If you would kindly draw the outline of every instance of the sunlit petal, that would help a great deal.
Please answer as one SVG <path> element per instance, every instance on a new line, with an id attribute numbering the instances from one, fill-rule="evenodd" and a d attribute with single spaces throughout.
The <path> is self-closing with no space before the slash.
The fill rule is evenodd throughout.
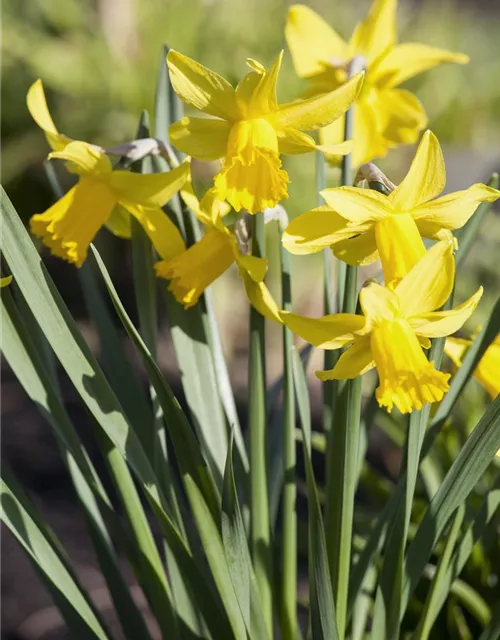
<path id="1" fill-rule="evenodd" d="M 262 316 L 283 325 L 281 316 L 281 312 L 276 302 L 264 282 L 257 282 L 251 277 L 246 269 L 240 268 L 239 274 L 243 282 L 247 297 L 252 305 Z"/>
<path id="2" fill-rule="evenodd" d="M 346 186 L 323 190 L 321 194 L 325 201 L 331 208 L 348 221 L 357 224 L 362 224 L 370 222 L 377 222 L 390 217 L 390 203 L 387 197 L 374 190 Z"/>
<path id="3" fill-rule="evenodd" d="M 11 275 L 7 275 L 9 276 L 1 277 L 0 280 L 0 288 L 2 288 L 7 286 L 12 282 L 13 276 Z"/>
<path id="4" fill-rule="evenodd" d="M 172 85 L 175 91 L 181 98 L 183 102 L 199 110 L 222 119 L 233 120 L 237 118 L 238 114 L 233 87 L 221 76 L 193 60 L 173 50 L 169 51 L 167 59 Z"/>
<path id="5" fill-rule="evenodd" d="M 108 178 L 109 185 L 117 194 L 119 201 L 123 203 L 130 202 L 148 207 L 160 207 L 166 204 L 178 190 L 182 188 L 189 178 L 189 163 L 185 162 L 173 170 L 168 172 L 155 174 L 142 174 L 125 171 L 114 171 Z"/>
<path id="6" fill-rule="evenodd" d="M 415 222 L 409 214 L 392 214 L 374 225 L 376 243 L 384 274 L 385 283 L 392 286 L 401 280 L 418 262 L 425 255 L 426 251 L 419 231 Z"/>
<path id="7" fill-rule="evenodd" d="M 333 380 L 352 379 L 362 375 L 374 367 L 375 363 L 370 348 L 370 337 L 364 337 L 359 339 L 342 354 L 336 364 L 333 370 L 327 371 L 317 371 L 316 376 L 322 381 Z"/>
<path id="8" fill-rule="evenodd" d="M 400 89 L 391 89 L 378 92 L 378 101 L 383 130 L 383 136 L 391 146 L 402 144 L 412 144 L 417 142 L 421 131 L 427 126 L 428 120 L 426 113 L 422 104 L 416 96 L 408 91 Z"/>
<path id="9" fill-rule="evenodd" d="M 113 209 L 105 224 L 105 227 L 116 236 L 125 239 L 131 239 L 131 220 L 130 213 L 121 204 L 117 204 Z"/>
<path id="10" fill-rule="evenodd" d="M 112 167 L 110 160 L 105 154 L 87 143 L 80 141 L 72 141 L 63 148 L 49 154 L 49 159 L 61 159 L 67 161 L 71 171 L 83 176 L 111 175 Z"/>
<path id="11" fill-rule="evenodd" d="M 356 26 L 350 42 L 353 51 L 358 55 L 363 55 L 369 63 L 377 58 L 396 43 L 396 14 L 397 0 L 374 0 L 368 15 L 363 21 Z"/>
<path id="12" fill-rule="evenodd" d="M 342 61 L 348 57 L 348 46 L 332 27 L 310 8 L 304 5 L 297 4 L 292 6 L 289 10 L 287 23 L 285 29 L 285 35 L 292 57 L 296 73 L 301 77 L 308 77 L 322 72 L 323 68 L 322 62 L 329 61 Z"/>
<path id="13" fill-rule="evenodd" d="M 128 205 L 126 207 L 130 214 L 134 215 L 141 224 L 149 237 L 159 256 L 164 260 L 174 258 L 183 253 L 186 249 L 184 241 L 180 232 L 175 224 L 161 208 L 149 208 L 138 205 Z"/>
<path id="14" fill-rule="evenodd" d="M 396 210 L 403 212 L 409 212 L 414 208 L 438 196 L 444 188 L 446 181 L 446 173 L 444 161 L 440 145 L 435 135 L 429 130 L 424 133 L 407 175 L 397 188 L 388 196 Z"/>
<path id="15" fill-rule="evenodd" d="M 226 121 L 218 119 L 208 118 L 198 118 L 184 117 L 169 127 L 169 138 L 173 145 L 185 154 L 195 157 L 201 160 L 215 160 L 225 156 L 227 143 L 231 125 Z"/>
<path id="16" fill-rule="evenodd" d="M 339 348 L 355 340 L 355 332 L 362 331 L 365 325 L 365 318 L 359 315 L 351 314 L 336 314 L 325 316 L 321 318 L 312 318 L 289 312 L 282 312 L 282 317 L 285 324 L 296 334 L 315 346 L 327 350 Z"/>
<path id="17" fill-rule="evenodd" d="M 245 255 L 238 254 L 236 257 L 236 261 L 241 270 L 246 271 L 249 276 L 254 282 L 258 283 L 263 281 L 267 271 L 268 263 L 267 259 L 257 257 L 249 254 Z"/>
<path id="18" fill-rule="evenodd" d="M 399 309 L 399 301 L 397 296 L 391 289 L 374 282 L 372 282 L 361 289 L 359 296 L 360 304 L 367 323 L 370 327 L 385 320 L 392 320 L 398 315 Z"/>
<path id="19" fill-rule="evenodd" d="M 459 330 L 472 314 L 476 308 L 482 296 L 483 289 L 481 286 L 477 292 L 466 301 L 460 305 L 451 310 L 417 314 L 410 318 L 409 323 L 417 334 L 427 337 L 432 338 L 447 336 L 452 334 Z"/>
<path id="20" fill-rule="evenodd" d="M 407 319 L 415 315 L 433 311 L 443 306 L 453 289 L 455 273 L 455 261 L 453 255 L 453 243 L 444 241 L 436 243 L 402 280 L 394 287 L 399 299 L 402 313 Z"/>
<path id="21" fill-rule="evenodd" d="M 375 233 L 373 228 L 371 228 L 349 239 L 339 241 L 332 245 L 332 250 L 335 256 L 348 264 L 361 266 L 373 263 L 379 258 L 379 256 L 375 240 Z"/>
<path id="22" fill-rule="evenodd" d="M 45 134 L 49 145 L 55 151 L 61 150 L 72 140 L 64 135 L 59 133 L 49 112 L 43 87 L 42 81 L 39 79 L 33 83 L 28 91 L 27 98 L 27 107 L 32 117 Z"/>
<path id="23" fill-rule="evenodd" d="M 258 117 L 274 111 L 278 108 L 276 93 L 276 87 L 283 57 L 283 51 L 281 51 L 270 68 L 270 69 L 261 74 L 253 73 L 259 76 L 258 81 L 255 86 L 240 107 L 241 111 L 246 110 L 246 117 Z M 237 100 L 238 98 L 238 88 L 237 90 Z"/>

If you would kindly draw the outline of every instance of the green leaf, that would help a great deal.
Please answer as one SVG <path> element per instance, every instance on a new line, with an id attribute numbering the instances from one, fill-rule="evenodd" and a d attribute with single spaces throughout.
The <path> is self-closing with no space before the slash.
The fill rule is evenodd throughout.
<path id="1" fill-rule="evenodd" d="M 311 459 L 311 420 L 309 398 L 306 376 L 298 353 L 293 348 L 293 370 L 299 417 L 303 440 L 303 446 L 308 494 L 309 522 L 308 529 L 308 540 L 310 623 L 314 640 L 339 640 L 332 588 L 320 502 Z"/>
<path id="2" fill-rule="evenodd" d="M 496 607 L 494 614 L 488 625 L 486 626 L 478 640 L 498 640 L 500 637 L 500 607 Z"/>
<path id="3" fill-rule="evenodd" d="M 408 550 L 405 566 L 405 578 L 403 596 L 403 603 L 407 603 L 417 584 L 435 545 L 452 514 L 465 500 L 485 471 L 500 447 L 500 396 L 490 406 L 466 442 L 444 479 L 443 483 L 431 502 L 417 530 L 415 537 Z M 404 605 L 401 614 L 405 613 Z"/>
<path id="4" fill-rule="evenodd" d="M 96 610 L 91 601 L 82 589 L 59 542 L 35 509 L 29 502 L 4 462 L 2 468 L 2 477 L 0 485 L 1 519 L 14 535 L 25 551 L 58 593 L 64 600 L 75 615 L 66 621 L 75 637 L 91 640 L 97 638 L 104 640 L 111 638 L 100 615 Z"/>

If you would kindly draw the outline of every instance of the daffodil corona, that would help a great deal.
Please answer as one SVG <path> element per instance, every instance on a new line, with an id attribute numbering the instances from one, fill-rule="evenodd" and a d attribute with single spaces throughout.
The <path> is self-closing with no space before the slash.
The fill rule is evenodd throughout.
<path id="1" fill-rule="evenodd" d="M 381 258 L 386 284 L 395 284 L 426 254 L 422 237 L 436 240 L 452 238 L 451 231 L 462 227 L 473 214 L 481 202 L 492 202 L 500 197 L 500 191 L 482 184 L 475 184 L 465 190 L 437 197 L 444 188 L 446 180 L 445 166 L 439 142 L 432 132 L 427 131 L 423 136 L 408 173 L 401 183 L 387 196 L 373 190 L 354 187 L 340 187 L 322 191 L 322 196 L 327 204 L 299 216 L 290 223 L 283 236 L 283 244 L 291 253 L 298 254 L 314 253 L 330 246 L 336 257 L 352 265 L 367 264 Z"/>
<path id="2" fill-rule="evenodd" d="M 171 50 L 167 58 L 172 84 L 176 92 L 185 104 L 199 110 L 212 118 L 185 117 L 171 126 L 169 132 L 172 143 L 181 151 L 201 160 L 223 159 L 222 169 L 215 179 L 216 196 L 221 200 L 227 200 L 237 212 L 243 209 L 255 213 L 274 206 L 287 196 L 288 174 L 281 166 L 280 154 L 302 154 L 317 149 L 330 153 L 343 154 L 351 149 L 350 143 L 320 148 L 305 131 L 318 129 L 332 122 L 344 113 L 359 93 L 362 82 L 362 73 L 355 77 L 336 90 L 307 100 L 278 105 L 276 97 L 276 86 L 282 58 L 282 52 L 268 71 L 254 59 L 246 60 L 251 70 L 235 88 L 219 75 L 191 59 Z"/>
<path id="3" fill-rule="evenodd" d="M 469 58 L 465 55 L 451 52 L 418 43 L 397 44 L 395 16 L 397 5 L 396 0 L 375 0 L 366 19 L 357 25 L 349 42 L 345 42 L 321 17 L 308 7 L 300 4 L 290 7 L 285 33 L 297 74 L 310 82 L 310 89 L 307 95 L 319 95 L 337 88 L 346 80 L 348 63 L 355 57 L 363 56 L 366 68 L 366 77 L 363 88 L 356 101 L 354 116 L 355 143 L 352 162 L 357 166 L 374 158 L 384 156 L 390 148 L 402 143 L 413 143 L 427 123 L 427 116 L 419 100 L 411 92 L 396 88 L 406 80 L 443 62 L 467 63 Z M 334 144 L 342 139 L 344 128 L 342 117 L 321 131 L 322 144 Z"/>
<path id="4" fill-rule="evenodd" d="M 432 247 L 401 281 L 393 289 L 374 283 L 369 284 L 360 291 L 360 303 L 364 315 L 338 314 L 318 319 L 306 318 L 297 314 L 282 312 L 283 321 L 291 330 L 316 346 L 326 349 L 348 348 L 341 356 L 333 370 L 316 372 L 321 381 L 354 378 L 376 366 L 379 377 L 379 385 L 376 391 L 377 401 L 389 411 L 395 406 L 403 413 L 422 408 L 424 404 L 439 401 L 448 389 L 449 374 L 436 370 L 433 363 L 428 361 L 423 349 L 430 347 L 430 339 L 449 335 L 458 330 L 474 311 L 482 294 L 482 287 L 464 304 L 449 311 L 437 311 L 448 298 L 453 288 L 455 271 L 452 242 L 442 241 Z"/>
<path id="5" fill-rule="evenodd" d="M 41 238 L 54 254 L 80 267 L 86 258 L 89 245 L 101 227 L 111 222 L 113 232 L 121 237 L 129 235 L 129 216 L 133 215 L 142 225 L 160 255 L 165 258 L 178 254 L 186 248 L 177 227 L 160 208 L 189 180 L 189 164 L 185 163 L 169 173 L 151 174 L 135 174 L 125 171 L 113 171 L 110 160 L 102 150 L 85 142 L 73 140 L 58 132 L 48 110 L 42 84 L 39 79 L 30 88 L 27 98 L 28 108 L 33 118 L 42 129 L 53 151 L 48 158 L 65 160 L 69 171 L 79 176 L 79 182 L 44 213 L 34 215 L 30 220 L 30 227 L 33 234 Z"/>

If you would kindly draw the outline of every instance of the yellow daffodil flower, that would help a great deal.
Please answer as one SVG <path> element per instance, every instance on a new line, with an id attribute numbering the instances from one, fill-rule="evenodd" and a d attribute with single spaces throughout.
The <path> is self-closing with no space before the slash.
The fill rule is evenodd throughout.
<path id="1" fill-rule="evenodd" d="M 178 230 L 161 208 L 189 179 L 189 164 L 183 164 L 172 172 L 156 174 L 138 174 L 125 171 L 113 171 L 109 157 L 84 142 L 72 141 L 61 150 L 52 152 L 48 158 L 67 160 L 72 170 L 80 176 L 79 182 L 52 206 L 43 213 L 34 215 L 30 220 L 30 227 L 33 234 L 41 238 L 54 254 L 80 267 L 86 258 L 89 245 L 99 230 L 108 219 L 114 208 L 118 205 L 137 218 L 150 237 L 159 254 L 167 257 L 184 249 L 184 244 Z"/>
<path id="2" fill-rule="evenodd" d="M 408 173 L 401 183 L 387 196 L 373 190 L 354 187 L 342 187 L 325 190 L 321 193 L 327 204 L 299 216 L 290 223 L 283 236 L 283 244 L 291 253 L 300 254 L 315 253 L 329 246 L 337 257 L 352 265 L 368 264 L 380 258 L 383 267 L 386 284 L 396 283 L 425 255 L 425 248 L 421 236 L 437 240 L 451 238 L 451 230 L 460 228 L 468 221 L 481 202 L 491 202 L 500 197 L 500 191 L 482 184 L 475 184 L 464 190 L 437 197 L 444 188 L 446 180 L 445 166 L 439 142 L 432 132 L 427 131 L 423 136 Z"/>
<path id="3" fill-rule="evenodd" d="M 183 192 L 183 197 L 205 226 L 205 234 L 201 239 L 176 257 L 158 262 L 155 266 L 157 276 L 170 280 L 169 288 L 179 303 L 183 304 L 186 309 L 196 304 L 203 291 L 234 263 L 238 266 L 239 274 L 243 281 L 248 298 L 255 308 L 264 316 L 281 323 L 280 311 L 263 281 L 267 270 L 267 260 L 247 254 L 239 244 L 235 234 L 224 224 L 222 217 L 226 212 L 224 204 L 217 199 L 215 189 L 211 189 L 203 198 L 197 207 L 193 194 Z"/>
<path id="4" fill-rule="evenodd" d="M 487 391 L 494 400 L 500 392 L 500 333 L 495 339 L 486 351 L 473 372 L 474 376 Z M 471 345 L 473 340 L 452 337 L 447 339 L 445 343 L 445 352 L 457 367 L 461 366 L 463 357 Z"/>
<path id="5" fill-rule="evenodd" d="M 8 275 L 10 276 L 2 277 L 0 279 L 0 288 L 2 288 L 9 285 L 12 281 L 12 275 Z"/>
<path id="6" fill-rule="evenodd" d="M 332 147 L 318 147 L 315 142 L 305 131 L 318 129 L 332 122 L 346 111 L 360 91 L 362 80 L 361 73 L 335 91 L 303 101 L 277 105 L 276 86 L 282 58 L 282 52 L 268 71 L 254 59 L 246 60 L 251 70 L 235 88 L 219 75 L 191 59 L 171 50 L 167 58 L 173 88 L 185 104 L 213 118 L 185 117 L 170 126 L 169 133 L 171 142 L 181 151 L 199 160 L 212 160 L 223 158 L 222 169 L 214 180 L 218 200 L 227 200 L 237 212 L 243 209 L 255 213 L 274 206 L 287 196 L 288 173 L 281 168 L 280 154 L 301 154 L 317 149 L 336 154 L 348 153 L 351 143 Z"/>
<path id="7" fill-rule="evenodd" d="M 482 287 L 468 301 L 449 311 L 437 311 L 447 300 L 453 288 L 455 271 L 452 242 L 444 241 L 435 244 L 399 283 L 392 289 L 372 282 L 360 291 L 360 303 L 364 315 L 339 314 L 313 319 L 290 313 L 282 312 L 283 321 L 292 331 L 316 346 L 326 349 L 349 347 L 341 356 L 333 370 L 316 372 L 319 380 L 353 379 L 376 366 L 380 380 L 376 395 L 379 404 L 391 411 L 394 404 L 403 414 L 421 408 L 424 404 L 441 400 L 448 387 L 449 374 L 437 371 L 432 362 L 428 361 L 423 350 L 431 345 L 429 339 L 449 335 L 458 330 L 474 311 L 482 294 Z"/>
<path id="8" fill-rule="evenodd" d="M 323 19 L 307 6 L 295 5 L 290 8 L 285 34 L 297 74 L 310 82 L 310 89 L 306 95 L 318 95 L 335 89 L 346 80 L 348 63 L 355 57 L 362 56 L 365 64 L 366 76 L 363 88 L 356 101 L 354 112 L 354 140 L 353 163 L 357 166 L 374 158 L 384 156 L 390 148 L 402 143 L 415 143 L 419 133 L 427 125 L 427 117 L 421 102 L 409 91 L 396 88 L 404 81 L 443 62 L 467 63 L 469 59 L 466 55 L 455 53 L 418 43 L 397 44 L 395 16 L 397 0 L 374 0 L 367 18 L 357 25 L 349 42 L 345 42 Z M 343 139 L 344 129 L 344 118 L 340 118 L 320 131 L 322 144 L 333 144 Z"/>

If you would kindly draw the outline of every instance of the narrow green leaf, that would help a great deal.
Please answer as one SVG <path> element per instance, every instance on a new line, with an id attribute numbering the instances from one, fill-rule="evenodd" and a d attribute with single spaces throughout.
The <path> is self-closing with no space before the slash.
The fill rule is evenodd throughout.
<path id="1" fill-rule="evenodd" d="M 68 623 L 74 625 L 69 628 L 76 637 L 90 640 L 97 638 L 104 640 L 111 638 L 100 615 L 82 589 L 57 539 L 38 513 L 29 502 L 5 463 L 2 464 L 2 477 L 0 485 L 1 519 L 14 535 L 25 551 L 65 601 L 76 614 Z"/>
<path id="2" fill-rule="evenodd" d="M 306 376 L 299 356 L 293 348 L 293 370 L 299 417 L 303 440 L 303 446 L 308 494 L 309 520 L 308 529 L 308 543 L 310 623 L 314 640 L 339 640 L 333 595 L 320 502 L 311 459 L 311 420 L 309 398 Z"/>

